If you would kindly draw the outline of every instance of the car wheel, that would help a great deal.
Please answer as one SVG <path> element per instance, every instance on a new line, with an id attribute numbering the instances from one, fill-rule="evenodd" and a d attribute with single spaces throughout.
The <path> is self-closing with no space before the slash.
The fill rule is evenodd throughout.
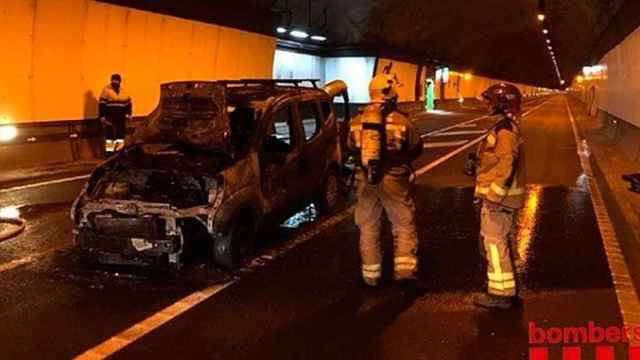
<path id="1" fill-rule="evenodd" d="M 329 170 L 325 176 L 319 196 L 316 205 L 321 214 L 329 214 L 335 212 L 339 206 L 342 196 L 341 192 L 340 179 L 337 172 L 334 170 Z"/>
<path id="2" fill-rule="evenodd" d="M 253 254 L 255 246 L 256 236 L 257 231 L 255 217 L 248 211 L 233 217 L 225 234 L 214 241 L 213 245 L 212 254 L 214 263 L 227 269 L 234 269 L 239 267 L 246 258 Z"/>

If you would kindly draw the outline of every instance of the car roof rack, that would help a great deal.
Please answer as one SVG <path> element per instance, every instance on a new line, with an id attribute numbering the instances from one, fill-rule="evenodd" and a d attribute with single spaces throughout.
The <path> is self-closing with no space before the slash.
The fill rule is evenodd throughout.
<path id="1" fill-rule="evenodd" d="M 231 80 L 217 81 L 217 82 L 226 86 L 231 85 L 240 85 L 244 86 L 257 85 L 261 85 L 274 86 L 278 84 L 286 84 L 293 85 L 297 88 L 302 83 L 308 82 L 312 84 L 314 88 L 318 89 L 317 83 L 320 79 L 242 79 L 238 80 Z"/>

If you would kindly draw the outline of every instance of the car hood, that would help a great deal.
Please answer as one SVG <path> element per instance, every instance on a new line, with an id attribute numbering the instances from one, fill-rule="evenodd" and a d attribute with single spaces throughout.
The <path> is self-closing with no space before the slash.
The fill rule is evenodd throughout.
<path id="1" fill-rule="evenodd" d="M 234 163 L 224 152 L 206 151 L 177 145 L 155 144 L 133 145 L 94 171 L 90 183 L 88 193 L 93 200 L 107 199 L 116 200 L 132 200 L 153 203 L 165 203 L 177 208 L 185 208 L 204 205 L 210 203 L 210 195 L 216 191 L 222 179 L 219 173 Z"/>

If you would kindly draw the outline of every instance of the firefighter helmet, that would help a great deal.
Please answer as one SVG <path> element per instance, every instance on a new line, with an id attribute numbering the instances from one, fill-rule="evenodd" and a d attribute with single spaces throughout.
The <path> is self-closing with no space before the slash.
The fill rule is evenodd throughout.
<path id="1" fill-rule="evenodd" d="M 522 95 L 517 87 L 513 85 L 504 83 L 500 83 L 490 87 L 482 93 L 482 97 L 489 105 L 490 113 L 493 114 L 518 115 L 521 110 Z"/>
<path id="2" fill-rule="evenodd" d="M 372 102 L 382 102 L 393 101 L 397 100 L 398 96 L 397 89 L 397 80 L 393 76 L 386 74 L 379 74 L 374 77 L 371 81 L 369 85 L 369 91 L 370 97 Z"/>

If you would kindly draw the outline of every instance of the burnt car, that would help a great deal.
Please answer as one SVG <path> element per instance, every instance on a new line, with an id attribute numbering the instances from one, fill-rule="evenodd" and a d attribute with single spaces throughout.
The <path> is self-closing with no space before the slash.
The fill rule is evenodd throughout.
<path id="1" fill-rule="evenodd" d="M 212 262 L 227 269 L 237 267 L 252 251 L 263 230 L 282 221 L 313 202 L 321 212 L 333 212 L 341 201 L 341 174 L 344 157 L 341 152 L 340 124 L 332 101 L 335 96 L 344 95 L 345 117 L 348 121 L 348 103 L 345 84 L 338 80 L 320 89 L 314 80 L 240 80 L 236 81 L 193 81 L 162 84 L 159 106 L 133 134 L 130 145 L 95 169 L 71 209 L 75 243 L 100 262 L 114 264 L 150 264 L 160 262 L 179 268 L 184 248 L 207 248 Z"/>

